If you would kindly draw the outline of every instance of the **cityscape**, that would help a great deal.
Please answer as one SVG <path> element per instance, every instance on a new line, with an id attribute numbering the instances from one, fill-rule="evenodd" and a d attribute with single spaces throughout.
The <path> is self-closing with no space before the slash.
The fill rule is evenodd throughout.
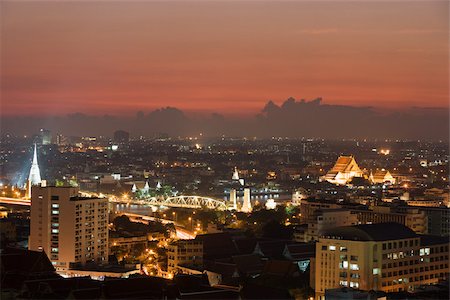
<path id="1" fill-rule="evenodd" d="M 448 40 L 448 2 L 331 2 L 293 1 L 184 1 L 90 2 L 2 1 L 2 66 L 0 146 L 0 299 L 359 299 L 376 300 L 405 299 L 449 299 L 449 256 L 450 234 Z M 308 99 L 294 98 L 292 92 Z M 323 24 L 312 23 L 323 18 Z"/>

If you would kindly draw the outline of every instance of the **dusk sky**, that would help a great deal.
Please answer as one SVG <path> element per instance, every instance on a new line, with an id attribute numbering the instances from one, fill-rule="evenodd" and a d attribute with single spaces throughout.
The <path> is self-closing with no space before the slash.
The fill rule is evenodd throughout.
<path id="1" fill-rule="evenodd" d="M 172 106 L 188 112 L 216 112 L 226 115 L 257 114 L 270 99 L 279 104 L 289 97 L 312 99 L 323 96 L 323 103 L 394 109 L 413 107 L 448 107 L 448 61 L 449 29 L 448 1 L 405 1 L 401 2 L 335 1 L 328 2 L 282 1 L 232 1 L 104 2 L 84 1 L 79 3 L 1 1 L 1 112 L 2 116 L 23 115 L 62 115 L 77 112 L 93 115 L 114 114 L 134 114 L 139 110 L 147 112 L 161 107 Z"/>

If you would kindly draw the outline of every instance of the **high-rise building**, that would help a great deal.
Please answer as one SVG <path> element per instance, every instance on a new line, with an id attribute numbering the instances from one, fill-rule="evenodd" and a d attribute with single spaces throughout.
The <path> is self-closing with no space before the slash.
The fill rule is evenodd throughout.
<path id="1" fill-rule="evenodd" d="M 315 268 L 315 279 L 314 286 L 317 299 L 324 299 L 326 290 L 342 287 L 348 287 L 368 291 L 372 290 L 388 292 L 415 291 L 420 285 L 437 283 L 441 280 L 448 279 L 449 267 L 448 262 L 449 238 L 425 235 L 419 235 L 406 226 L 396 223 L 380 223 L 332 228 L 323 234 L 316 245 Z"/>
<path id="2" fill-rule="evenodd" d="M 40 129 L 40 133 L 39 133 L 42 145 L 47 145 L 51 144 L 52 140 L 51 131 L 46 129 Z"/>
<path id="3" fill-rule="evenodd" d="M 106 198 L 100 198 L 80 197 L 76 187 L 33 186 L 32 191 L 29 250 L 45 251 L 55 267 L 59 271 L 67 270 L 73 262 L 83 264 L 89 262 L 106 263 L 108 256 L 108 203 Z"/>

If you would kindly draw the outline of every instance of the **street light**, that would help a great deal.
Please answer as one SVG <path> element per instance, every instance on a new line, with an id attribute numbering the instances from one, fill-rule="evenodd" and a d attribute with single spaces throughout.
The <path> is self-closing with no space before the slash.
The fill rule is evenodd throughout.
<path id="1" fill-rule="evenodd" d="M 176 212 L 172 212 L 172 214 L 174 217 L 175 222 L 177 222 L 177 217 Z"/>

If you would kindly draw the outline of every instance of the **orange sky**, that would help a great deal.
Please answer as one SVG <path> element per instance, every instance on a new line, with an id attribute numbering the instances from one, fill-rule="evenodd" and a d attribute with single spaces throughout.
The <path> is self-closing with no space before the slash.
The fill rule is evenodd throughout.
<path id="1" fill-rule="evenodd" d="M 379 107 L 396 109 L 413 106 L 448 107 L 448 20 L 448 1 L 367 2 L 361 1 L 306 2 L 302 1 L 237 1 L 101 2 L 90 1 L 74 3 L 38 2 L 1 2 L 1 17 L 1 114 L 6 115 L 56 115 L 77 112 L 92 114 L 134 114 L 137 110 L 148 111 L 168 105 L 188 111 L 213 111 L 225 114 L 255 114 L 271 99 L 278 103 L 289 97 L 310 99 L 323 96 L 324 103 Z"/>

